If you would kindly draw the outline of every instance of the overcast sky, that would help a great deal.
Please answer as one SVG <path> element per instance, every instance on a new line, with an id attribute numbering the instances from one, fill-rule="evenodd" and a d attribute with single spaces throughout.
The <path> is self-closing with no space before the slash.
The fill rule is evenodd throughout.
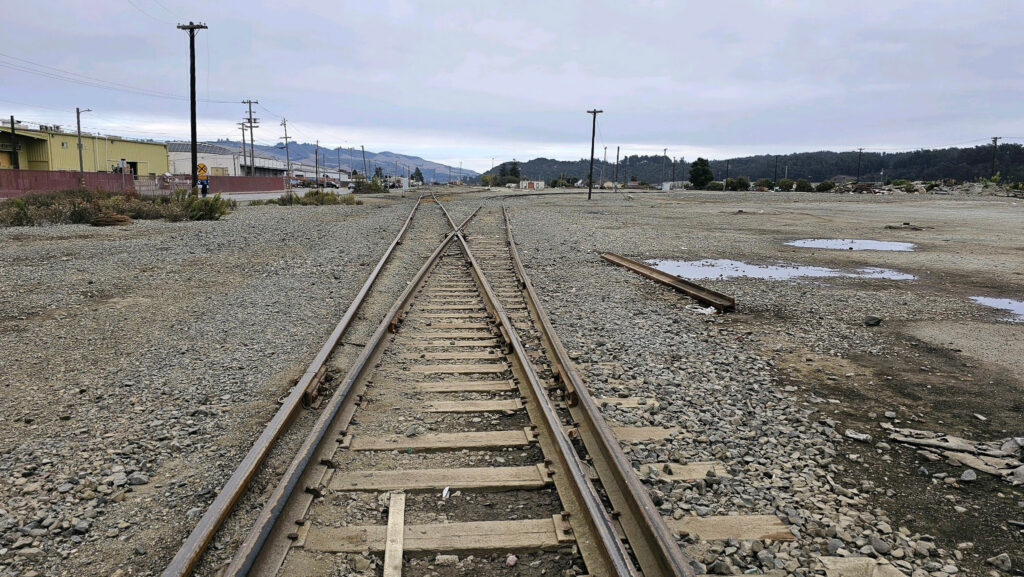
<path id="1" fill-rule="evenodd" d="M 84 129 L 133 137 L 188 138 L 187 34 L 174 25 L 191 19 L 210 25 L 196 37 L 200 139 L 241 138 L 242 99 L 259 99 L 257 142 L 272 145 L 281 135 L 280 116 L 288 117 L 290 135 L 302 141 L 407 153 L 479 170 L 496 161 L 542 156 L 572 160 L 589 155 L 590 108 L 599 107 L 597 155 L 621 145 L 624 154 L 667 152 L 687 159 L 827 149 L 900 149 L 979 144 L 994 136 L 1023 135 L 1024 1 L 787 0 L 692 2 L 629 1 L 623 2 L 289 1 L 107 0 L 4 1 L 0 51 L 0 112 L 30 121 L 74 126 L 74 106 L 94 109 L 82 117 Z M 22 67 L 64 77 L 64 71 L 109 83 L 144 89 L 157 95 L 103 89 L 28 73 Z"/>

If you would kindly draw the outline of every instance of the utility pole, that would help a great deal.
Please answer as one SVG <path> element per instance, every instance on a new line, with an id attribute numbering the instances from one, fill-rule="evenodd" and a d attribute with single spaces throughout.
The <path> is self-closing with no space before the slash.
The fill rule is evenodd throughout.
<path id="1" fill-rule="evenodd" d="M 354 169 L 354 148 L 350 146 L 350 163 L 349 167 L 350 171 L 350 176 L 351 178 L 351 173 Z"/>
<path id="2" fill-rule="evenodd" d="M 776 156 L 775 159 L 775 165 L 773 177 L 773 188 L 775 188 L 777 183 L 777 178 L 778 160 L 778 156 Z"/>
<path id="3" fill-rule="evenodd" d="M 364 173 L 364 179 L 369 180 L 369 179 L 367 171 L 367 164 L 365 152 L 365 146 L 361 145 L 363 161 Z"/>
<path id="4" fill-rule="evenodd" d="M 284 128 L 284 135 L 283 139 L 285 143 L 286 159 L 286 174 L 287 182 L 286 189 L 291 189 L 291 165 L 290 161 L 289 138 L 287 132 L 286 118 L 282 118 L 281 126 Z"/>
<path id="5" fill-rule="evenodd" d="M 863 148 L 858 148 L 857 174 L 856 181 L 859 184 L 861 173 L 861 165 Z"/>
<path id="6" fill-rule="evenodd" d="M 16 141 L 15 119 L 12 114 L 10 117 L 10 135 L 13 159 L 13 168 L 16 170 L 20 169 L 20 165 L 18 153 L 18 147 Z"/>
<path id="7" fill-rule="evenodd" d="M 82 110 L 76 106 L 77 139 L 77 144 L 79 160 L 79 183 L 80 187 L 85 188 L 85 186 L 83 152 L 83 148 L 81 136 L 81 127 L 80 116 L 82 112 L 91 112 L 91 109 Z"/>
<path id="8" fill-rule="evenodd" d="M 614 170 L 614 178 L 613 176 L 615 190 L 617 190 L 618 178 L 618 172 L 619 158 L 620 148 L 621 147 L 617 146 L 616 151 L 616 158 Z"/>
<path id="9" fill-rule="evenodd" d="M 673 183 L 673 187 L 676 180 L 675 172 L 676 166 L 676 161 L 675 157 L 672 158 L 671 171 L 671 182 Z"/>
<path id="10" fill-rule="evenodd" d="M 594 109 L 586 112 L 593 116 L 592 129 L 592 138 L 591 145 L 590 164 L 588 182 L 588 195 L 587 199 L 591 200 L 592 196 L 593 182 L 594 148 L 596 132 L 596 118 L 598 113 L 603 113 L 603 110 Z"/>
<path id="11" fill-rule="evenodd" d="M 664 149 L 663 150 L 663 155 L 664 159 L 663 164 L 663 169 L 661 179 L 662 183 L 665 183 L 666 169 L 665 163 L 666 164 L 668 160 L 667 153 L 667 148 L 666 148 Z"/>
<path id="12" fill-rule="evenodd" d="M 187 30 L 189 35 L 190 65 L 190 90 L 191 134 L 191 186 L 194 194 L 198 185 L 197 167 L 198 163 L 197 142 L 197 120 L 196 91 L 195 52 L 195 37 L 199 29 L 208 29 L 205 24 L 199 23 L 197 24 L 190 21 L 188 25 L 178 24 L 177 28 L 181 30 Z"/>
<path id="13" fill-rule="evenodd" d="M 723 180 L 723 190 L 729 178 L 730 166 L 730 161 L 728 158 L 726 162 L 726 167 L 725 180 Z"/>
<path id="14" fill-rule="evenodd" d="M 459 179 L 458 181 L 461 186 L 462 182 L 462 161 L 460 160 L 459 170 L 458 177 L 459 175 Z"/>
<path id="15" fill-rule="evenodd" d="M 993 147 L 992 166 L 991 173 L 991 177 L 994 179 L 996 175 L 997 143 L 1003 137 L 992 137 Z"/>
<path id="16" fill-rule="evenodd" d="M 250 142 L 250 158 L 251 162 L 250 166 L 251 170 L 251 175 L 255 176 L 255 167 L 254 144 L 255 140 L 254 127 L 258 127 L 259 119 L 255 119 L 252 114 L 252 104 L 259 104 L 258 100 L 243 100 L 242 103 L 248 105 L 248 116 L 246 120 L 249 126 Z"/>
<path id="17" fill-rule="evenodd" d="M 316 185 L 319 189 L 320 186 L 319 173 L 319 142 L 320 141 L 316 140 L 315 157 L 315 171 Z"/>
<path id="18" fill-rule="evenodd" d="M 240 166 L 241 172 L 245 173 L 244 164 L 247 160 L 246 145 L 246 122 L 241 122 L 237 124 L 239 124 L 241 128 L 242 136 L 242 147 L 241 152 L 242 160 Z"/>

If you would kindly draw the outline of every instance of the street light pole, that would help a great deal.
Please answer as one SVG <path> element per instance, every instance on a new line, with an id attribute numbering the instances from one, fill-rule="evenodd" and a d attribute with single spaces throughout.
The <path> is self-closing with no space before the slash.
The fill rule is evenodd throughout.
<path id="1" fill-rule="evenodd" d="M 83 147 L 81 133 L 81 124 L 80 117 L 82 112 L 91 112 L 91 109 L 81 109 L 76 107 L 77 139 L 77 144 L 79 160 L 79 184 L 81 188 L 85 188 L 84 170 L 83 151 Z M 16 149 L 14 154 L 17 154 Z"/>

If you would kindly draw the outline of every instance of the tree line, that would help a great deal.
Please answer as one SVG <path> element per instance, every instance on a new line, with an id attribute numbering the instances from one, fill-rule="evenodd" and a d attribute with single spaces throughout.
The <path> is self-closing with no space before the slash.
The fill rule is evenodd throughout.
<path id="1" fill-rule="evenodd" d="M 716 181 L 725 177 L 728 163 L 728 177 L 745 177 L 751 181 L 762 179 L 819 182 L 857 178 L 859 155 L 861 181 L 905 180 L 935 181 L 945 179 L 971 181 L 992 176 L 993 145 L 984 145 L 966 148 L 927 149 L 904 152 L 844 152 L 824 151 L 778 155 L 762 155 L 709 161 L 708 166 Z M 681 158 L 675 160 L 659 155 L 630 155 L 619 160 L 618 181 L 656 184 L 672 179 L 673 169 L 676 181 L 688 180 L 691 164 Z M 558 180 L 572 184 L 587 179 L 590 159 L 571 161 L 538 158 L 522 163 L 515 163 L 523 179 L 550 181 Z M 1004 182 L 1024 182 L 1024 144 L 1000 144 L 996 149 L 996 171 Z M 594 182 L 613 180 L 616 169 L 614 163 L 595 159 L 594 168 Z M 504 168 L 506 179 L 510 179 L 509 170 L 513 163 L 504 163 L 484 174 L 497 176 Z"/>

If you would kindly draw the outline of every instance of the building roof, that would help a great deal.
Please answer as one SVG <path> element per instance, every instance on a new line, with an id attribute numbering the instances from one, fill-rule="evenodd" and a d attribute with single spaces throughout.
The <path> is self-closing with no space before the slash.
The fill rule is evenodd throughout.
<path id="1" fill-rule="evenodd" d="M 197 145 L 197 152 L 207 154 L 216 154 L 229 155 L 234 154 L 238 151 L 226 147 L 199 142 Z M 191 142 L 168 142 L 168 152 L 191 152 Z"/>

